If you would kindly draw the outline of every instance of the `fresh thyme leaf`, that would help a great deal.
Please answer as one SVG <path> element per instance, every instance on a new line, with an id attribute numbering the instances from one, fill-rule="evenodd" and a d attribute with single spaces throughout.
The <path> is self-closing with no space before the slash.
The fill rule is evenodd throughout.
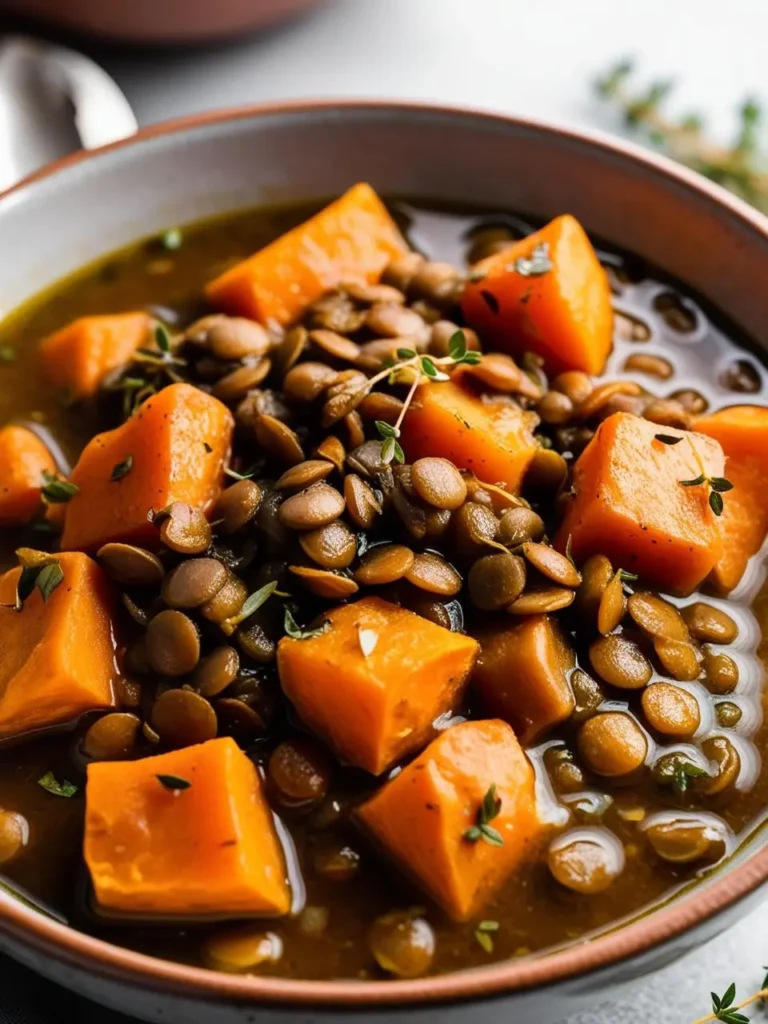
<path id="1" fill-rule="evenodd" d="M 405 463 L 405 455 L 403 449 L 398 441 L 394 440 L 393 456 L 394 460 L 401 465 Z"/>
<path id="2" fill-rule="evenodd" d="M 535 247 L 530 258 L 518 257 L 510 269 L 522 276 L 527 277 L 541 276 L 551 271 L 554 265 L 549 255 L 549 244 L 545 242 Z"/>
<path id="3" fill-rule="evenodd" d="M 60 584 L 63 580 L 64 576 L 63 570 L 58 562 L 54 562 L 40 567 L 35 583 L 35 585 L 40 592 L 44 602 L 47 602 L 53 592 Z"/>
<path id="4" fill-rule="evenodd" d="M 503 838 L 499 832 L 491 826 L 486 824 L 482 824 L 478 826 L 482 837 L 488 844 L 498 846 L 503 846 L 504 842 Z"/>
<path id="5" fill-rule="evenodd" d="M 225 621 L 228 628 L 226 631 L 229 632 L 229 627 L 235 627 L 244 621 L 257 611 L 268 599 L 278 587 L 278 581 L 274 580 L 266 584 L 249 596 L 236 614 Z"/>
<path id="6" fill-rule="evenodd" d="M 49 504 L 59 504 L 68 502 L 71 498 L 79 493 L 79 488 L 74 484 L 69 481 L 61 479 L 47 471 L 42 472 L 44 484 L 41 490 L 42 497 Z"/>
<path id="7" fill-rule="evenodd" d="M 224 470 L 224 474 L 231 478 L 239 481 L 244 480 L 252 479 L 255 474 L 255 471 L 250 471 L 246 473 L 242 474 L 228 467 Z"/>
<path id="8" fill-rule="evenodd" d="M 494 920 L 481 920 L 477 926 L 477 930 L 483 932 L 491 932 L 498 931 L 500 927 L 499 921 Z"/>
<path id="9" fill-rule="evenodd" d="M 636 582 L 639 578 L 638 574 L 636 574 L 620 568 L 619 571 L 619 577 L 622 582 Z"/>
<path id="10" fill-rule="evenodd" d="M 462 360 L 465 365 L 477 365 L 481 362 L 482 358 L 481 353 L 474 351 L 468 351 Z"/>
<path id="11" fill-rule="evenodd" d="M 381 447 L 381 461 L 386 464 L 391 463 L 395 457 L 395 450 L 396 441 L 394 437 L 388 437 L 383 443 Z"/>
<path id="12" fill-rule="evenodd" d="M 319 628 L 309 630 L 303 629 L 298 625 L 290 609 L 285 605 L 284 614 L 284 627 L 286 635 L 294 639 L 300 640 L 313 638 L 322 635 L 330 630 L 331 626 L 331 621 L 325 620 Z"/>
<path id="13" fill-rule="evenodd" d="M 481 290 L 480 294 L 486 304 L 492 313 L 498 314 L 500 308 L 498 300 L 494 294 L 487 290 Z"/>
<path id="14" fill-rule="evenodd" d="M 211 454 L 213 452 L 213 448 L 208 442 L 204 441 L 203 444 L 204 450 L 205 450 L 207 454 Z"/>
<path id="15" fill-rule="evenodd" d="M 727 479 L 718 477 L 712 477 L 709 482 L 713 490 L 719 493 L 724 493 L 733 489 L 734 485 Z"/>
<path id="16" fill-rule="evenodd" d="M 708 499 L 710 507 L 715 516 L 721 516 L 724 508 L 724 504 L 722 496 L 717 490 L 711 490 Z"/>
<path id="17" fill-rule="evenodd" d="M 415 350 L 408 348 L 398 348 L 397 351 L 397 356 L 401 359 L 406 360 L 412 358 L 414 358 L 417 354 Z"/>
<path id="18" fill-rule="evenodd" d="M 113 481 L 119 481 L 129 474 L 133 466 L 133 456 L 129 454 L 125 459 L 113 467 L 110 479 Z"/>
<path id="19" fill-rule="evenodd" d="M 183 240 L 182 231 L 178 228 L 170 228 L 161 235 L 160 240 L 162 247 L 168 251 L 173 251 L 177 250 L 181 247 Z"/>
<path id="20" fill-rule="evenodd" d="M 476 940 L 484 951 L 489 954 L 493 952 L 494 946 L 493 940 L 490 934 L 478 928 L 474 934 Z"/>
<path id="21" fill-rule="evenodd" d="M 61 797 L 70 798 L 76 794 L 78 787 L 66 780 L 59 782 L 52 771 L 47 771 L 38 781 L 38 785 L 53 795 Z"/>
<path id="22" fill-rule="evenodd" d="M 23 566 L 18 581 L 17 580 L 15 603 L 14 607 L 17 612 L 20 612 L 26 599 L 31 595 L 34 590 L 39 572 L 39 566 Z"/>
<path id="23" fill-rule="evenodd" d="M 697 477 L 693 479 L 687 480 L 683 480 L 679 481 L 682 486 L 688 487 L 699 486 L 707 480 L 706 475 L 702 473 Z"/>
<path id="24" fill-rule="evenodd" d="M 157 324 L 155 328 L 155 340 L 159 350 L 165 354 L 171 353 L 171 341 L 169 333 L 163 324 Z"/>
<path id="25" fill-rule="evenodd" d="M 165 789 L 174 793 L 178 793 L 191 787 L 191 782 L 183 777 L 171 774 L 157 774 L 156 778 Z"/>
<path id="26" fill-rule="evenodd" d="M 385 421 L 377 420 L 374 423 L 375 428 L 380 436 L 385 439 L 390 438 L 396 438 L 400 436 L 400 431 Z"/>
<path id="27" fill-rule="evenodd" d="M 489 824 L 500 814 L 502 802 L 497 795 L 495 782 L 488 789 L 483 798 L 477 813 L 477 822 L 463 833 L 463 837 L 470 842 L 475 842 L 481 839 L 491 845 L 502 846 L 504 841 L 500 833 Z"/>
<path id="28" fill-rule="evenodd" d="M 666 445 L 673 446 L 681 442 L 684 438 L 676 436 L 664 434 L 654 434 L 654 439 Z"/>
<path id="29" fill-rule="evenodd" d="M 466 336 L 463 330 L 458 330 L 449 338 L 448 347 L 448 352 L 449 356 L 458 362 L 464 360 L 468 352 Z"/>
<path id="30" fill-rule="evenodd" d="M 16 352 L 11 346 L 0 346 L 0 363 L 11 363 L 16 361 Z"/>
<path id="31" fill-rule="evenodd" d="M 432 378 L 437 377 L 438 371 L 432 360 L 427 356 L 423 356 L 420 361 L 423 373 Z"/>
<path id="32" fill-rule="evenodd" d="M 673 783 L 675 791 L 681 796 L 689 789 L 689 782 L 691 778 L 705 777 L 708 773 L 705 769 L 691 762 L 685 761 L 678 763 L 673 774 Z"/>

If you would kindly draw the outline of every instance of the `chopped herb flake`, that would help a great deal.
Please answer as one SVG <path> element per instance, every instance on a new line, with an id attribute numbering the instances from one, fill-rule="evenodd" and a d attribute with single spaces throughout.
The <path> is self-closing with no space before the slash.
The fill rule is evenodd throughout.
<path id="1" fill-rule="evenodd" d="M 47 471 L 43 471 L 43 485 L 41 492 L 44 501 L 50 504 L 60 504 L 68 502 L 70 499 L 79 493 L 79 488 L 73 483 L 69 481 L 61 479 Z"/>
<path id="2" fill-rule="evenodd" d="M 114 466 L 112 470 L 111 477 L 111 481 L 119 481 L 129 474 L 133 466 L 133 456 L 129 454 L 124 460 Z"/>
<path id="3" fill-rule="evenodd" d="M 48 771 L 38 780 L 38 784 L 49 793 L 61 797 L 70 798 L 77 793 L 78 787 L 66 780 L 58 781 L 53 772 Z"/>
<path id="4" fill-rule="evenodd" d="M 191 782 L 183 777 L 170 774 L 159 774 L 155 777 L 165 789 L 172 792 L 177 793 L 187 789 L 191 787 Z"/>

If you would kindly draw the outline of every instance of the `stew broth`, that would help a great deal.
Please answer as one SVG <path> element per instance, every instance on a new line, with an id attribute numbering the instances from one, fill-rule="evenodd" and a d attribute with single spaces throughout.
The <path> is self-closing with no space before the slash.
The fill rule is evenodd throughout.
<path id="1" fill-rule="evenodd" d="M 738 639 L 722 649 L 737 662 L 740 676 L 735 693 L 715 697 L 699 684 L 698 699 L 711 719 L 711 732 L 727 734 L 740 753 L 741 767 L 736 785 L 708 797 L 691 788 L 682 796 L 655 781 L 650 770 L 629 781 L 591 778 L 587 785 L 556 797 L 544 764 L 546 751 L 564 742 L 574 751 L 576 724 L 565 722 L 530 750 L 539 777 L 539 793 L 556 823 L 570 807 L 573 826 L 600 824 L 620 839 L 626 866 L 607 890 L 581 894 L 554 882 L 543 856 L 523 866 L 482 911 L 482 920 L 496 922 L 489 942 L 478 938 L 478 921 L 452 922 L 338 811 L 349 797 L 372 791 L 376 780 L 358 769 L 336 768 L 329 796 L 311 811 L 279 811 L 292 839 L 290 851 L 306 888 L 303 914 L 262 923 L 282 939 L 282 957 L 257 968 L 262 973 L 309 978 L 372 978 L 380 975 L 366 938 L 377 915 L 418 907 L 435 932 L 435 951 L 429 971 L 439 974 L 566 944 L 648 909 L 713 868 L 710 863 L 672 863 L 657 856 L 640 827 L 646 815 L 670 809 L 717 814 L 730 828 L 729 852 L 762 821 L 768 797 L 768 778 L 762 768 L 767 734 L 763 722 L 765 646 L 762 637 L 768 617 L 768 595 L 761 588 L 763 567 L 753 558 L 744 581 L 728 602 L 706 595 L 700 599 L 725 610 L 738 626 Z M 38 375 L 36 342 L 77 317 L 145 308 L 176 332 L 207 311 L 201 299 L 206 282 L 308 217 L 317 206 L 274 210 L 256 210 L 183 229 L 178 248 L 166 248 L 156 239 L 129 247 L 59 283 L 0 323 L 0 348 L 11 347 L 17 358 L 0 364 L 0 422 L 27 422 L 60 445 L 66 471 L 95 432 L 120 420 L 113 410 L 91 403 L 68 408 Z M 4 869 L 9 886 L 77 928 L 130 948 L 184 962 L 200 964 L 206 935 L 221 925 L 189 922 L 178 924 L 106 920 L 93 913 L 82 853 L 85 758 L 79 748 L 85 724 L 69 733 L 48 735 L 9 747 L 0 756 L 0 806 L 23 814 L 30 826 L 29 844 Z M 662 398 L 684 389 L 698 393 L 711 411 L 733 404 L 766 402 L 766 371 L 741 338 L 690 295 L 629 256 L 599 250 L 611 278 L 616 319 L 613 349 L 604 378 L 636 380 Z M 500 226 L 516 238 L 535 228 L 521 218 L 457 209 L 434 209 L 411 203 L 391 204 L 411 243 L 429 258 L 464 266 L 477 228 Z M 279 716 L 266 735 L 245 743 L 248 753 L 263 765 L 278 740 L 298 734 L 291 714 Z M 13 565 L 13 551 L 22 543 L 39 548 L 47 539 L 26 530 L 2 531 L 2 567 Z M 48 771 L 79 786 L 76 797 L 59 799 L 37 784 Z M 629 708 L 642 719 L 639 692 L 607 689 L 610 708 Z M 731 729 L 717 725 L 715 705 L 726 701 L 742 713 Z M 654 737 L 658 753 L 700 745 L 706 729 L 691 741 Z M 660 367 L 646 357 L 659 357 L 670 365 L 668 380 L 638 371 Z M 571 636 L 581 666 L 591 672 L 583 635 Z M 144 756 L 155 751 L 146 742 L 137 752 Z M 477 616 L 465 609 L 470 632 Z M 472 717 L 473 697 L 461 712 Z M 696 595 L 674 603 L 690 606 Z M 337 870 L 326 868 L 335 856 Z"/>

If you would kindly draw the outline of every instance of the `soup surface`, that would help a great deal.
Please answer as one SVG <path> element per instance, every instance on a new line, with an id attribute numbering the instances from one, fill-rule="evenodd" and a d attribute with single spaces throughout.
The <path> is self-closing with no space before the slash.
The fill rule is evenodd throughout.
<path id="1" fill-rule="evenodd" d="M 0 424 L 20 424 L 41 438 L 58 462 L 28 520 L 1 529 L 3 569 L 13 567 L 17 548 L 58 551 L 62 518 L 67 539 L 75 512 L 90 530 L 96 509 L 76 511 L 87 485 L 65 482 L 89 440 L 148 409 L 163 389 L 187 380 L 231 409 L 237 423 L 226 483 L 230 498 L 207 500 L 210 526 L 165 515 L 125 538 L 129 551 L 90 540 L 68 544 L 97 556 L 120 598 L 112 615 L 117 638 L 116 705 L 20 739 L 9 726 L 0 760 L 0 854 L 8 886 L 72 926 L 144 952 L 221 969 L 320 979 L 444 973 L 569 943 L 646 909 L 717 867 L 761 821 L 768 797 L 763 716 L 763 630 L 767 612 L 759 555 L 729 597 L 705 569 L 691 594 L 673 582 L 689 578 L 688 554 L 669 554 L 662 585 L 646 578 L 644 555 L 618 562 L 612 537 L 624 527 L 586 526 L 569 512 L 579 481 L 573 465 L 604 424 L 647 422 L 660 459 L 690 448 L 695 465 L 680 492 L 700 495 L 700 535 L 727 527 L 740 485 L 706 445 L 717 432 L 688 433 L 720 408 L 765 402 L 766 372 L 750 347 L 697 300 L 635 259 L 596 247 L 611 284 L 613 347 L 601 374 L 551 370 L 531 353 L 488 360 L 498 345 L 468 323 L 459 303 L 467 276 L 493 315 L 500 299 L 476 265 L 539 227 L 518 216 L 392 202 L 389 210 L 427 265 L 394 259 L 377 285 L 334 289 L 300 313 L 301 328 L 234 329 L 231 321 L 197 323 L 216 309 L 203 298 L 206 284 L 318 211 L 317 205 L 247 212 L 140 243 L 58 284 L 0 324 Z M 260 769 L 290 881 L 291 912 L 272 918 L 215 907 L 220 869 L 211 863 L 212 906 L 158 912 L 137 896 L 138 915 L 97 903 L 83 853 L 87 764 L 112 765 L 100 784 L 118 808 L 131 790 L 118 765 L 214 738 L 231 735 Z M 528 781 L 485 777 L 482 802 L 468 799 L 458 857 L 483 856 L 479 893 L 463 905 L 462 882 L 450 883 L 438 852 L 445 835 L 408 811 L 381 807 L 398 841 L 357 810 L 461 722 L 509 719 L 536 773 L 537 824 L 506 821 L 517 784 L 523 797 Z M 362 654 L 341 656 L 329 679 L 299 653 L 335 635 L 326 613 L 374 594 L 439 629 L 403 650 L 408 666 L 464 634 L 481 639 L 480 667 L 436 702 L 437 725 L 405 725 L 392 749 L 354 755 L 374 694 L 339 681 L 352 667 L 363 676 L 387 632 L 354 624 Z M 77 318 L 144 311 L 164 327 L 78 401 L 65 401 L 42 364 L 38 343 Z M 466 387 L 475 411 L 503 407 L 532 447 L 520 481 L 482 472 L 488 437 L 464 439 L 470 459 L 456 468 L 442 441 L 433 453 L 423 412 L 433 394 L 446 387 Z M 512 264 L 535 287 L 561 271 L 547 244 Z M 403 700 L 428 708 L 439 664 L 424 661 Z M 164 891 L 195 853 L 168 831 Z M 200 782 L 163 768 L 161 787 L 178 808 Z M 118 490 L 137 472 L 136 451 L 122 450 L 107 468 Z M 16 644 L 6 623 L 0 642 L 0 673 L 7 688 Z M 522 853 L 494 885 L 492 857 L 511 857 L 519 829 Z M 461 384 L 434 380 L 423 353 L 438 376 L 463 362 Z M 678 500 L 642 483 L 649 508 Z M 36 591 L 8 614 L 22 620 L 43 597 Z M 353 395 L 384 367 L 382 378 L 362 404 Z M 395 648 L 383 686 L 396 685 L 400 655 Z M 224 586 L 235 594 L 223 612 L 211 605 Z M 69 643 L 88 645 L 89 635 L 70 624 Z M 407 366 L 389 378 L 384 358 Z M 574 536 L 556 540 L 569 514 Z M 310 486 L 322 507 L 301 497 Z"/>

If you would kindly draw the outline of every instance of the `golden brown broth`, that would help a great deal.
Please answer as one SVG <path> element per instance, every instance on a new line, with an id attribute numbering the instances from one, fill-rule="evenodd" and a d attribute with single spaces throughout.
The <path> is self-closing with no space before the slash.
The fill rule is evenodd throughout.
<path id="1" fill-rule="evenodd" d="M 285 955 L 268 973 L 315 978 L 376 976 L 364 937 L 376 914 L 420 904 L 439 935 L 433 970 L 445 972 L 562 944 L 645 909 L 697 876 L 698 866 L 670 865 L 654 855 L 635 822 L 623 820 L 618 811 L 642 807 L 654 810 L 679 807 L 669 791 L 654 784 L 646 775 L 645 782 L 605 788 L 615 799 L 602 820 L 626 845 L 627 868 L 607 892 L 586 897 L 556 886 L 541 862 L 524 868 L 482 915 L 500 922 L 492 958 L 476 941 L 473 925 L 453 924 L 381 859 L 347 826 L 321 830 L 313 826 L 313 817 L 286 816 L 307 886 L 307 905 L 330 907 L 329 927 L 321 937 L 304 936 L 296 919 L 270 924 L 284 939 Z M 18 417 L 45 425 L 72 460 L 98 424 L 64 410 L 40 379 L 35 366 L 36 340 L 78 316 L 150 307 L 169 321 L 185 322 L 199 311 L 201 288 L 209 278 L 307 216 L 307 208 L 252 212 L 186 229 L 180 250 L 168 253 L 155 243 L 141 243 L 51 288 L 0 325 L 0 345 L 14 345 L 18 361 L 0 364 L 0 424 Z M 32 833 L 29 847 L 6 871 L 10 882 L 66 916 L 73 925 L 129 947 L 183 961 L 198 962 L 205 927 L 127 926 L 98 924 L 84 908 L 85 877 L 80 851 L 83 812 L 81 763 L 76 733 L 33 741 L 0 754 L 0 805 L 26 815 Z M 663 354 L 675 367 L 674 377 L 663 382 L 633 374 L 649 389 L 665 397 L 682 386 L 697 388 L 715 408 L 741 401 L 765 400 L 765 372 L 751 356 L 762 381 L 762 395 L 737 396 L 717 382 L 722 366 L 736 355 L 732 342 L 695 302 L 696 329 L 686 334 L 672 329 L 654 307 L 654 298 L 670 289 L 615 255 L 605 255 L 609 264 L 630 269 L 635 283 L 625 282 L 615 300 L 616 308 L 648 325 L 651 336 L 642 342 L 618 338 L 605 376 L 622 376 L 621 367 L 630 352 Z M 760 593 L 750 613 L 746 600 L 760 588 L 761 568 L 753 564 L 738 592 L 747 595 L 743 603 L 729 602 L 729 611 L 739 622 L 742 632 L 735 646 L 743 673 L 735 698 L 746 711 L 737 730 L 749 736 L 764 756 L 768 734 L 762 722 L 762 670 L 767 648 L 758 638 L 768 624 L 768 593 Z M 466 249 L 465 232 L 477 219 L 477 214 L 400 207 L 412 241 L 429 255 L 461 264 Z M 736 835 L 745 835 L 761 820 L 768 797 L 768 778 L 764 773 L 746 790 L 703 800 L 692 796 L 689 805 L 720 813 Z M 346 882 L 325 881 L 312 870 L 313 850 L 330 839 L 348 842 L 362 853 L 363 866 L 358 876 Z M 80 784 L 80 795 L 70 801 L 52 796 L 35 783 L 49 769 Z M 360 773 L 340 771 L 335 790 L 360 788 Z M 9 565 L 18 537 L 5 535 L 0 561 Z"/>

